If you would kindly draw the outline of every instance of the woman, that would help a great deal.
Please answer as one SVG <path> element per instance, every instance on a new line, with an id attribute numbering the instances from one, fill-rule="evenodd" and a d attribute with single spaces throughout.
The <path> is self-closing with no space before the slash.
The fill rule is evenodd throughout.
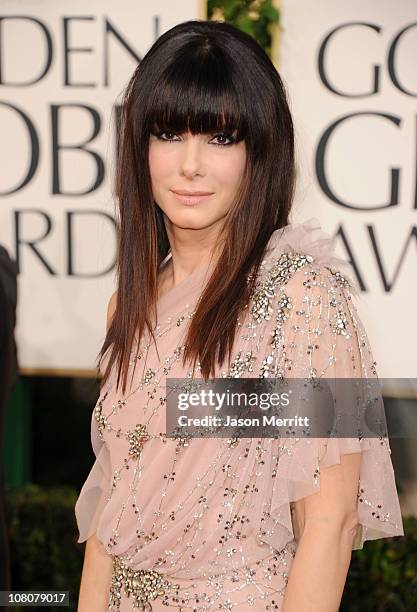
<path id="1" fill-rule="evenodd" d="M 333 253 L 333 243 L 321 230 L 315 218 L 298 225 L 288 223 L 294 188 L 294 139 L 292 122 L 282 81 L 267 55 L 252 38 L 226 23 L 191 21 L 175 26 L 157 40 L 136 69 L 124 94 L 116 188 L 120 219 L 117 291 L 109 302 L 107 334 L 101 352 L 102 391 L 92 416 L 92 443 L 97 458 L 75 506 L 81 542 L 87 541 L 78 610 L 232 610 L 279 610 L 285 612 L 336 612 L 340 602 L 353 548 L 362 548 L 364 540 L 404 534 L 387 438 L 206 438 L 169 437 L 166 433 L 166 378 L 202 379 L 216 378 L 377 378 L 368 339 L 351 300 L 354 289 Z"/>

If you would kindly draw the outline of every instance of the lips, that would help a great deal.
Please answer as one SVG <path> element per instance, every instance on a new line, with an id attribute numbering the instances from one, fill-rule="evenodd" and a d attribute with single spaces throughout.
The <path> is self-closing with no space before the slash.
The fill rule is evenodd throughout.
<path id="1" fill-rule="evenodd" d="M 178 190 L 177 190 L 171 190 L 175 193 L 179 195 L 188 196 L 201 196 L 212 195 L 213 192 L 199 191 Z"/>
<path id="2" fill-rule="evenodd" d="M 171 190 L 174 196 L 178 201 L 187 206 L 193 206 L 198 204 L 208 199 L 208 198 L 214 194 L 210 192 L 195 191 L 193 192 L 186 190 Z"/>

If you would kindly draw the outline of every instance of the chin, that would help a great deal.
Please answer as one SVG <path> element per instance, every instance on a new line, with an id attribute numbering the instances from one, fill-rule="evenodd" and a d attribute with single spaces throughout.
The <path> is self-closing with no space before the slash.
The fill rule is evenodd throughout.
<path id="1" fill-rule="evenodd" d="M 189 210 L 182 213 L 184 214 L 177 214 L 170 216 L 167 215 L 172 225 L 179 228 L 184 229 L 190 229 L 197 230 L 204 229 L 218 222 L 219 218 L 208 218 L 204 215 L 198 215 L 195 210 Z"/>
<path id="2" fill-rule="evenodd" d="M 175 227 L 182 229 L 187 229 L 198 230 L 203 229 L 211 225 L 210 221 L 205 223 L 200 221 L 200 222 L 196 220 L 189 220 L 181 219 L 181 220 L 174 221 L 176 220 L 171 221 L 172 225 Z"/>

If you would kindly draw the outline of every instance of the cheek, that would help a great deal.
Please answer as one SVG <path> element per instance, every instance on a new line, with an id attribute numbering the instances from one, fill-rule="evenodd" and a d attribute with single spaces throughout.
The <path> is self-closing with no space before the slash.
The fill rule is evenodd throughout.
<path id="1" fill-rule="evenodd" d="M 150 146 L 148 155 L 148 159 L 149 169 L 152 182 L 153 181 L 161 180 L 167 173 L 168 166 L 166 156 L 162 155 L 157 148 L 158 147 Z"/>
<path id="2" fill-rule="evenodd" d="M 158 156 L 154 154 L 154 153 L 151 147 L 149 150 L 148 158 L 149 170 L 151 178 L 152 179 L 156 178 L 155 177 L 158 173 L 159 164 L 158 163 Z"/>
<path id="3" fill-rule="evenodd" d="M 245 151 L 238 150 L 232 155 L 230 155 L 226 162 L 222 163 L 219 167 L 219 176 L 223 185 L 227 188 L 229 192 L 235 192 L 241 182 L 244 172 L 246 159 L 246 155 Z"/>

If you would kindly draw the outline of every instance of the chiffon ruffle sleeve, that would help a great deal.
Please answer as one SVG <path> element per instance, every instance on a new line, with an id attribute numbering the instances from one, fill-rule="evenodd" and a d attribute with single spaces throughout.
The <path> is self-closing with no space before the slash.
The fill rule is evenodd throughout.
<path id="1" fill-rule="evenodd" d="M 293 518 L 294 502 L 320 491 L 320 473 L 325 467 L 339 464 L 344 453 L 362 453 L 357 498 L 359 524 L 352 548 L 361 548 L 365 540 L 404 534 L 387 437 L 312 438 L 302 437 L 201 437 L 175 439 L 167 435 L 168 379 L 201 379 L 201 369 L 182 362 L 189 321 L 193 316 L 210 271 L 202 266 L 158 300 L 154 343 L 147 334 L 134 347 L 130 362 L 132 383 L 123 394 L 116 386 L 114 370 L 101 394 L 93 412 L 92 441 L 96 459 L 75 506 L 81 542 L 95 532 L 115 562 L 111 593 L 112 610 L 131 610 L 119 606 L 120 600 L 130 603 L 121 585 L 134 589 L 139 571 L 154 580 L 154 571 L 173 582 L 172 607 L 177 607 L 180 590 L 185 610 L 230 609 L 231 600 L 240 610 L 253 609 L 261 600 L 278 611 L 300 534 Z M 334 255 L 334 241 L 322 231 L 317 218 L 275 230 L 268 242 L 251 297 L 238 320 L 230 360 L 216 367 L 216 378 L 297 379 L 326 380 L 335 396 L 339 410 L 348 415 L 358 407 L 332 382 L 340 379 L 377 380 L 376 364 L 355 304 L 360 291 L 347 274 L 347 265 Z M 382 422 L 385 416 L 381 397 L 376 397 L 372 388 L 375 415 Z"/>
<path id="2" fill-rule="evenodd" d="M 355 305 L 358 289 L 346 272 L 346 264 L 334 255 L 334 242 L 322 231 L 316 218 L 294 227 L 291 233 L 272 246 L 268 265 L 254 299 L 252 312 L 263 328 L 260 334 L 263 339 L 261 375 L 272 378 L 325 379 L 332 391 L 335 405 L 343 418 L 354 418 L 359 409 L 355 402 L 354 384 L 359 381 L 373 381 L 369 388 L 369 398 L 366 384 L 360 384 L 362 408 L 372 402 L 374 419 L 381 424 L 381 431 L 386 431 L 384 406 L 376 380 L 378 376 L 369 340 Z M 260 539 L 278 548 L 299 535 L 292 502 L 313 494 L 320 490 L 320 470 L 339 463 L 344 453 L 361 453 L 360 477 L 357 494 L 357 509 L 359 522 L 352 548 L 361 549 L 365 540 L 404 535 L 388 437 L 359 437 L 289 438 L 269 441 L 268 464 L 264 471 L 263 494 L 258 498 L 267 500 L 258 518 Z M 346 379 L 342 385 L 338 384 L 338 379 Z M 346 394 L 351 385 L 352 392 Z"/>
<path id="3" fill-rule="evenodd" d="M 110 494 L 112 477 L 111 470 L 111 463 L 109 450 L 107 445 L 100 435 L 97 421 L 95 417 L 95 412 L 93 410 L 91 420 L 91 443 L 95 458 L 94 462 L 80 492 L 74 509 L 79 532 L 78 543 L 82 543 L 95 533 L 100 534 L 100 520 Z M 103 373 L 106 361 L 109 355 L 106 355 L 100 367 L 100 372 Z"/>

